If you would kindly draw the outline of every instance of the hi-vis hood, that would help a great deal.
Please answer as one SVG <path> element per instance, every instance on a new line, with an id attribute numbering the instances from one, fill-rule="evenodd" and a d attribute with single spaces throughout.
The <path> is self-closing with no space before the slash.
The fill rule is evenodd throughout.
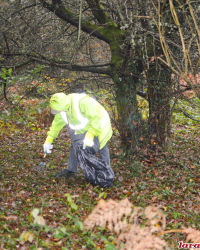
<path id="1" fill-rule="evenodd" d="M 65 111 L 69 108 L 71 104 L 71 100 L 70 96 L 63 93 L 57 93 L 53 95 L 50 100 L 50 107 L 53 109 L 57 111 Z"/>

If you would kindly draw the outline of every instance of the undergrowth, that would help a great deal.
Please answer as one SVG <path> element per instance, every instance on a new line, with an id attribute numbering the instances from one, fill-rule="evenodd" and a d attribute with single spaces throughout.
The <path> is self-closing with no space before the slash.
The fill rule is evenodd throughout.
<path id="1" fill-rule="evenodd" d="M 0 151 L 0 186 L 1 190 L 0 203 L 0 249 L 108 249 L 115 249 L 116 234 L 111 232 L 106 228 L 99 227 L 89 230 L 83 229 L 83 221 L 89 216 L 100 199 L 109 200 L 107 199 L 120 200 L 126 198 L 134 205 L 144 209 L 149 205 L 158 207 L 166 215 L 166 231 L 191 227 L 200 229 L 199 205 L 200 201 L 199 194 L 200 169 L 199 152 L 199 125 L 195 121 L 190 124 L 186 120 L 173 125 L 172 136 L 172 148 L 171 152 L 156 151 L 151 147 L 139 151 L 137 155 L 124 155 L 119 145 L 118 132 L 114 126 L 114 135 L 109 143 L 112 167 L 116 175 L 113 188 L 101 189 L 87 184 L 80 169 L 77 177 L 67 180 L 63 179 L 59 182 L 55 182 L 55 174 L 66 168 L 70 147 L 70 139 L 66 128 L 62 130 L 59 137 L 55 140 L 53 153 L 45 158 L 47 166 L 44 171 L 38 172 L 37 167 L 40 161 L 44 161 L 42 146 L 46 137 L 46 133 L 53 118 L 50 114 L 46 100 L 29 100 L 9 110 L 1 112 L 0 131 L 1 144 Z M 163 239 L 168 243 L 168 249 L 177 249 L 178 241 L 185 241 L 185 236 L 179 232 L 172 234 L 164 234 Z"/>

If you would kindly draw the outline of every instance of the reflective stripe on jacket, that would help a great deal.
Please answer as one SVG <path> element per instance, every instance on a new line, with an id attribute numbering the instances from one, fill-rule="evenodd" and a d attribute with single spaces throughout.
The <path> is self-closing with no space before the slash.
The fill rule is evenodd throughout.
<path id="1" fill-rule="evenodd" d="M 56 138 L 61 130 L 67 123 L 71 129 L 72 129 L 78 134 L 84 133 L 87 131 L 94 135 L 99 137 L 100 149 L 103 148 L 112 135 L 112 131 L 111 124 L 109 116 L 107 112 L 102 105 L 101 105 L 94 99 L 85 94 L 72 94 L 66 95 L 63 93 L 58 93 L 53 95 L 50 101 L 50 105 L 52 109 L 59 111 L 63 111 L 62 113 L 56 114 L 51 127 L 47 134 L 52 138 Z"/>

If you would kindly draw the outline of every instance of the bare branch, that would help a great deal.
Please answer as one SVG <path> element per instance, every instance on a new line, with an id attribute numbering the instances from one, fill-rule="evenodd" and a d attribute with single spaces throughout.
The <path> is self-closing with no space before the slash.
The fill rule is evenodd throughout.
<path id="1" fill-rule="evenodd" d="M 178 107 L 178 108 L 173 109 L 181 112 L 185 115 L 183 116 L 186 116 L 188 118 L 198 122 L 200 122 L 200 120 L 196 119 L 189 114 L 189 113 Z"/>
<path id="2" fill-rule="evenodd" d="M 52 12 L 57 16 L 63 20 L 78 28 L 79 26 L 79 20 L 77 16 L 72 12 L 68 9 L 63 6 L 53 5 L 48 4 L 46 1 L 42 0 L 40 0 L 40 1 L 45 8 Z M 96 31 L 100 28 L 97 25 L 93 24 L 88 21 L 82 21 L 81 24 L 81 30 L 94 37 L 96 37 L 101 40 L 104 41 L 109 44 L 110 41 L 103 35 L 100 32 Z"/>
<path id="3" fill-rule="evenodd" d="M 32 4 L 28 6 L 26 6 L 18 10 L 17 10 L 11 14 L 13 15 L 22 11 L 29 8 L 33 7 L 37 5 L 35 2 L 34 4 Z"/>

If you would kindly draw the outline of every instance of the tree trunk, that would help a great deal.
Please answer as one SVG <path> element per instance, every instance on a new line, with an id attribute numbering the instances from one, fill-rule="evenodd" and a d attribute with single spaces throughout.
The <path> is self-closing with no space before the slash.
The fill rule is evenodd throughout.
<path id="1" fill-rule="evenodd" d="M 171 110 L 170 103 L 172 91 L 171 71 L 166 68 L 159 69 L 158 72 L 154 66 L 148 72 L 147 78 L 148 79 L 148 90 L 149 112 L 149 127 L 150 137 L 154 140 L 151 142 L 156 142 L 164 149 L 168 150 L 170 147 L 171 120 Z"/>
<path id="2" fill-rule="evenodd" d="M 141 62 L 135 62 L 134 65 L 135 69 L 127 69 L 128 67 L 122 67 L 117 70 L 115 69 L 116 74 L 114 75 L 113 80 L 115 83 L 116 97 L 118 116 L 118 127 L 121 137 L 122 147 L 125 152 L 130 151 L 128 152 L 133 152 L 137 151 L 138 147 L 138 143 L 142 129 L 142 117 L 138 109 L 138 105 L 136 93 L 137 93 L 138 79 L 135 75 L 139 75 L 142 71 L 143 67 Z"/>

